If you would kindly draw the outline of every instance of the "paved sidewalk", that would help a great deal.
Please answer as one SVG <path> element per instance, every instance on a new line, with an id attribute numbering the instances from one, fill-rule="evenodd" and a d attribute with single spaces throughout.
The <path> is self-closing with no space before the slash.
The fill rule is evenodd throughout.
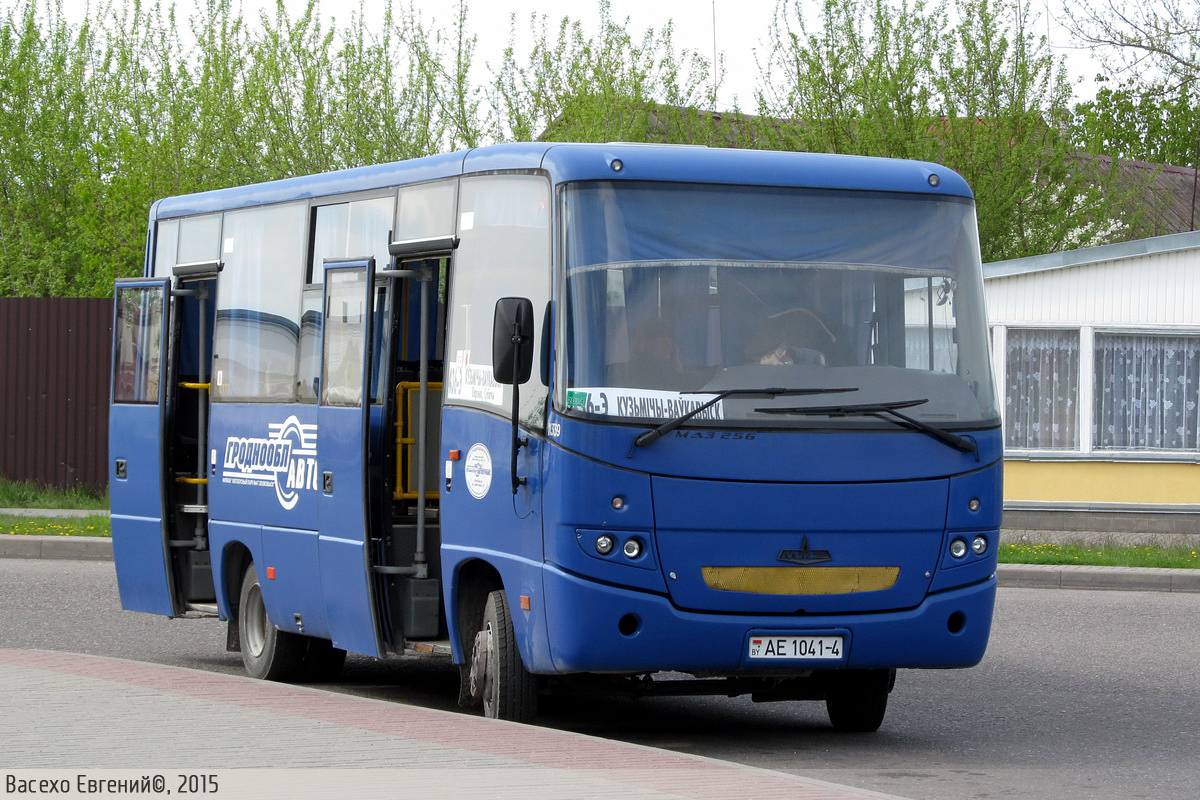
<path id="1" fill-rule="evenodd" d="M 1001 564 L 998 569 L 999 585 L 1004 588 L 1046 588 L 1178 592 L 1200 592 L 1200 569 L 1158 569 L 1150 568 Z M 0 557 L 91 560 L 112 560 L 111 539 L 99 537 L 73 537 L 0 535 Z"/>
<path id="2" fill-rule="evenodd" d="M 205 793 L 220 798 L 325 798 L 420 796 L 530 800 L 593 798 L 664 800 L 673 798 L 718 799 L 858 800 L 890 796 L 771 771 L 546 728 L 527 726 L 248 678 L 168 666 L 58 652 L 0 649 L 0 682 L 5 710 L 0 735 L 0 773 L 15 780 L 68 780 L 73 789 L 80 775 L 92 780 L 165 780 L 165 789 L 176 789 L 183 776 L 215 775 L 218 791 Z"/>

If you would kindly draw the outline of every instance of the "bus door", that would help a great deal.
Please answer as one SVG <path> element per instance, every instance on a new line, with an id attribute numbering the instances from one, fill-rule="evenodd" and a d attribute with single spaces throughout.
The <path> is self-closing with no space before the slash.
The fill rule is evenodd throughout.
<path id="1" fill-rule="evenodd" d="M 113 366 L 109 440 L 109 477 L 113 550 L 121 602 L 124 609 L 171 616 L 180 614 L 175 601 L 174 582 L 169 562 L 170 544 L 168 508 L 166 433 L 169 374 L 170 312 L 170 279 L 123 279 L 117 281 L 114 294 Z"/>
<path id="2" fill-rule="evenodd" d="M 391 431 L 387 445 L 381 442 L 391 458 L 389 475 L 379 483 L 390 490 L 380 494 L 387 506 L 377 558 L 378 589 L 386 604 L 385 643 L 395 652 L 403 652 L 413 640 L 436 639 L 443 635 L 440 569 L 440 527 L 438 523 L 441 406 L 443 353 L 439 332 L 444 326 L 444 302 L 439 301 L 437 288 L 455 244 L 451 238 L 390 243 L 389 251 L 393 258 L 390 268 L 379 274 L 390 282 L 389 316 L 384 315 L 394 333 L 378 379 L 383 387 L 394 387 L 394 391 L 380 391 L 377 396 L 384 411 L 382 429 Z"/>
<path id="3" fill-rule="evenodd" d="M 369 260 L 326 260 L 324 277 L 323 340 L 318 415 L 318 468 L 321 496 L 318 504 L 319 554 L 321 584 L 333 644 L 340 648 L 377 657 L 382 654 L 373 587 L 369 498 L 369 428 L 371 404 L 371 352 L 375 261 Z"/>

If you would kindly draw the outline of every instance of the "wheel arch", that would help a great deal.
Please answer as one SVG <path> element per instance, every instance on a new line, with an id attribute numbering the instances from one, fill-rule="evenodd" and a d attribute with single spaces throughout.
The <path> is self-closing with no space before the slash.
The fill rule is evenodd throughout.
<path id="1" fill-rule="evenodd" d="M 251 550 L 244 542 L 234 540 L 230 542 L 223 548 L 218 568 L 218 579 L 216 583 L 218 605 L 225 619 L 236 621 L 237 617 L 242 578 L 246 569 L 254 560 Z"/>
<path id="2" fill-rule="evenodd" d="M 473 558 L 456 565 L 447 597 L 447 621 L 455 663 L 462 664 L 470 653 L 474 635 L 481 623 L 488 596 L 492 591 L 505 589 L 504 582 L 498 569 L 483 559 Z"/>

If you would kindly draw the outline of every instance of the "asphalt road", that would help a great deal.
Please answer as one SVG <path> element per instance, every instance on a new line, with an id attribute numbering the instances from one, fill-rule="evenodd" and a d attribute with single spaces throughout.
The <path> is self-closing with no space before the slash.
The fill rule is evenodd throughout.
<path id="1" fill-rule="evenodd" d="M 912 798 L 956 800 L 963 798 L 1171 798 L 1200 796 L 1200 594 L 1001 589 L 991 645 L 982 665 L 968 671 L 902 671 L 882 731 L 871 735 L 837 735 L 830 730 L 821 704 L 790 703 L 757 705 L 744 698 L 660 698 L 636 701 L 556 699 L 547 704 L 541 723 L 578 732 L 694 753 Z M 214 620 L 171 620 L 119 610 L 111 562 L 0 560 L 0 647 L 52 649 L 128 658 L 222 672 L 241 673 L 240 656 L 224 652 L 224 624 Z M 353 657 L 337 690 L 450 710 L 454 707 L 458 673 L 447 665 L 418 660 L 385 662 Z"/>

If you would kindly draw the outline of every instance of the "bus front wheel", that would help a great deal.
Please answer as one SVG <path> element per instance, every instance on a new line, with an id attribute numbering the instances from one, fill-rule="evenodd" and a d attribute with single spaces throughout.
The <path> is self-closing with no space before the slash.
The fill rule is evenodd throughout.
<path id="1" fill-rule="evenodd" d="M 524 668 L 517 645 L 505 592 L 499 589 L 488 594 L 480 629 L 476 633 L 472 649 L 469 676 L 471 697 L 482 702 L 485 717 L 526 723 L 534 721 L 537 707 L 537 679 Z"/>
<path id="2" fill-rule="evenodd" d="M 277 681 L 285 681 L 296 677 L 303 666 L 307 645 L 304 637 L 288 632 L 277 630 L 268 618 L 263 601 L 260 583 L 254 566 L 251 562 L 245 571 L 239 596 L 238 623 L 242 657 L 247 673 L 256 678 Z"/>
<path id="3" fill-rule="evenodd" d="M 837 680 L 826 690 L 826 705 L 829 718 L 834 729 L 840 732 L 873 732 L 879 729 L 885 717 L 889 693 L 894 685 L 895 670 L 874 670 L 852 671 L 839 675 Z"/>

